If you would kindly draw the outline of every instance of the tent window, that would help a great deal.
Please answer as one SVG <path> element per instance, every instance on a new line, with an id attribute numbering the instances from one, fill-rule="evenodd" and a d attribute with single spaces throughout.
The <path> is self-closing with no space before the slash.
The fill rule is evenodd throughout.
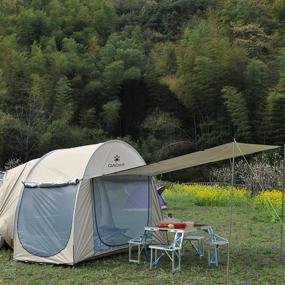
<path id="1" fill-rule="evenodd" d="M 25 187 L 20 206 L 18 217 L 18 235 L 23 248 L 32 254 L 37 256 L 46 257 L 55 255 L 65 248 L 69 240 L 71 231 L 76 191 L 79 186 L 73 185 L 69 185 L 62 187 L 58 187 L 42 188 L 38 187 L 34 188 L 29 188 Z"/>
<path id="2" fill-rule="evenodd" d="M 143 233 L 145 225 L 148 225 L 150 213 L 150 189 L 151 185 L 149 177 L 117 177 L 115 178 L 101 178 L 93 179 L 94 218 L 94 228 L 96 229 L 94 236 L 95 251 L 100 251 L 105 250 L 111 247 L 119 246 L 127 244 L 130 239 L 139 236 Z"/>

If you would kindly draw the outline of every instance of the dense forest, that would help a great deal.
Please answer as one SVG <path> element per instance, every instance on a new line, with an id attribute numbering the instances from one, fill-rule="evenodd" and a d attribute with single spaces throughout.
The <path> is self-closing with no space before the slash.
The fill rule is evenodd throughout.
<path id="1" fill-rule="evenodd" d="M 285 141 L 285 0 L 81 0 L 0 0 L 0 167 L 11 158 L 18 158 L 24 161 L 40 156 L 53 149 L 101 142 L 109 139 L 120 138 L 134 145 L 148 162 L 231 141 L 234 137 L 242 142 L 281 144 Z"/>

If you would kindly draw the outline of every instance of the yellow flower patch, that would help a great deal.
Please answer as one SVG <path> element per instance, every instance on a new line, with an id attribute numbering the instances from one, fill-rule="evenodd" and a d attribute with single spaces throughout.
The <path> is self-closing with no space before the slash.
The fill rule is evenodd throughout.
<path id="1" fill-rule="evenodd" d="M 258 194 L 255 198 L 255 204 L 258 206 L 264 206 L 270 204 L 275 208 L 278 210 L 280 210 L 282 206 L 282 192 L 277 190 L 274 190 L 270 191 L 265 191 Z"/>
<path id="2" fill-rule="evenodd" d="M 234 204 L 239 205 L 245 203 L 250 197 L 250 192 L 245 189 L 238 188 L 234 188 L 232 192 L 231 187 L 211 186 L 199 185 L 173 184 L 170 188 L 166 189 L 164 193 L 166 198 L 186 198 L 190 199 L 197 205 L 204 206 L 202 205 L 222 206 L 229 205 L 231 200 L 232 195 Z"/>

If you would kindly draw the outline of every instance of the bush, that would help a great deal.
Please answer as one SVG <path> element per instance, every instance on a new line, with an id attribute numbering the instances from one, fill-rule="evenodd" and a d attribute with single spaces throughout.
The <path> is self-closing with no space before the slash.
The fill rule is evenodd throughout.
<path id="1" fill-rule="evenodd" d="M 281 184 L 280 178 L 281 168 L 281 164 L 282 158 L 278 153 L 274 152 L 275 153 L 263 154 L 255 157 L 249 162 L 249 166 L 244 160 L 238 160 L 235 164 L 235 184 L 243 184 L 246 188 L 251 190 L 255 192 L 262 190 L 268 190 L 272 189 Z M 228 167 L 216 168 L 211 171 L 210 176 L 213 182 L 231 183 L 231 169 L 228 165 Z"/>

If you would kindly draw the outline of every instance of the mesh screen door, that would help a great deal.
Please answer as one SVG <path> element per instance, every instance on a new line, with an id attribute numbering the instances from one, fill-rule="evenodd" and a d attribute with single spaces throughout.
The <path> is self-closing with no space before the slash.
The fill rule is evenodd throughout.
<path id="1" fill-rule="evenodd" d="M 69 185 L 62 187 L 56 187 L 42 188 L 38 187 L 34 188 L 25 188 L 19 210 L 18 217 L 18 235 L 23 248 L 33 255 L 45 257 L 52 256 L 58 253 L 65 248 L 69 240 L 72 225 L 73 213 L 76 191 L 78 187 L 77 185 Z"/>
<path id="2" fill-rule="evenodd" d="M 127 244 L 130 239 L 141 235 L 148 224 L 150 216 L 150 188 L 151 186 L 149 177 L 118 177 L 114 178 L 99 178 L 93 179 L 93 191 L 94 213 L 94 229 L 96 229 L 94 234 L 95 250 L 96 251 L 104 250 L 108 248 Z"/>

